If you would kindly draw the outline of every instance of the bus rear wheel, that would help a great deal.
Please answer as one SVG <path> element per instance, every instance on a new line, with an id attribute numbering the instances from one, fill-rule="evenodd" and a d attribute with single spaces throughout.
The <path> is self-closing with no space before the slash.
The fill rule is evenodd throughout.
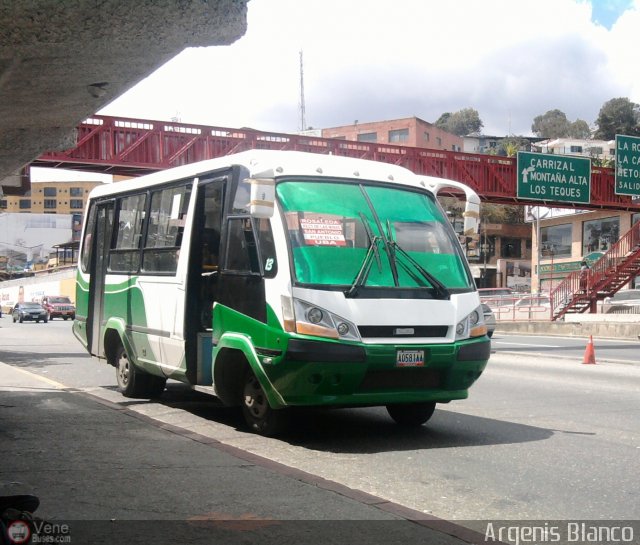
<path id="1" fill-rule="evenodd" d="M 286 427 L 288 419 L 288 411 L 285 409 L 273 409 L 269 404 L 267 398 L 261 385 L 254 373 L 249 368 L 243 381 L 242 396 L 242 410 L 245 421 L 251 430 L 265 436 L 274 436 L 282 432 Z"/>
<path id="2" fill-rule="evenodd" d="M 422 403 L 411 403 L 387 405 L 387 410 L 392 419 L 399 425 L 406 427 L 417 427 L 427 422 L 433 414 L 435 409 L 435 402 L 426 402 Z"/>
<path id="3" fill-rule="evenodd" d="M 124 347 L 120 344 L 116 351 L 115 358 L 116 376 L 119 390 L 125 397 L 149 399 L 159 397 L 165 389 L 166 379 L 145 373 L 137 368 L 131 362 Z"/>

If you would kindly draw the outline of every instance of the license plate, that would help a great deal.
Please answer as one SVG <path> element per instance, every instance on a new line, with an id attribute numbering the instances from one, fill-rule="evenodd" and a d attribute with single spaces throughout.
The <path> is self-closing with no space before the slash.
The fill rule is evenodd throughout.
<path id="1" fill-rule="evenodd" d="M 423 367 L 425 364 L 425 354 L 424 350 L 398 350 L 397 352 L 396 367 Z"/>

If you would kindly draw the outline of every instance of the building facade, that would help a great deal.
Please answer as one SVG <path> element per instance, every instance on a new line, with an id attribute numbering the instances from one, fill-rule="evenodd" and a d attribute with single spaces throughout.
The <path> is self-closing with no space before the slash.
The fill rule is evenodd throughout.
<path id="1" fill-rule="evenodd" d="M 549 292 L 559 285 L 567 275 L 580 269 L 580 264 L 583 258 L 591 265 L 608 251 L 636 222 L 640 221 L 640 212 L 608 211 L 587 212 L 567 210 L 552 217 L 544 217 L 544 208 L 538 226 L 535 219 L 532 224 L 534 246 L 533 259 L 533 282 L 535 290 Z M 629 287 L 640 287 L 640 276 L 629 282 Z"/>
<path id="2" fill-rule="evenodd" d="M 373 143 L 400 145 L 452 151 L 462 151 L 464 142 L 462 138 L 447 132 L 437 127 L 433 124 L 416 117 L 410 117 L 401 119 L 363 123 L 356 121 L 350 125 L 322 129 L 321 137 Z"/>
<path id="3" fill-rule="evenodd" d="M 71 182 L 61 181 L 31 181 L 31 190 L 25 196 L 3 196 L 0 200 L 0 211 L 11 213 L 63 214 L 82 214 L 90 191 L 95 187 L 102 184 L 102 182 L 90 181 L 75 181 Z"/>
<path id="4" fill-rule="evenodd" d="M 565 155 L 580 156 L 600 159 L 603 160 L 614 160 L 616 152 L 615 145 L 615 140 L 608 141 L 600 140 L 589 140 L 565 138 L 557 138 L 540 141 L 532 144 L 533 150 L 541 153 Z"/>
<path id="5" fill-rule="evenodd" d="M 23 196 L 1 196 L 0 201 L 0 231 L 5 234 L 0 239 L 0 278 L 9 277 L 41 269 L 51 268 L 75 259 L 75 248 L 80 238 L 84 211 L 90 191 L 104 182 L 98 181 L 41 181 L 31 180 L 31 191 Z"/>

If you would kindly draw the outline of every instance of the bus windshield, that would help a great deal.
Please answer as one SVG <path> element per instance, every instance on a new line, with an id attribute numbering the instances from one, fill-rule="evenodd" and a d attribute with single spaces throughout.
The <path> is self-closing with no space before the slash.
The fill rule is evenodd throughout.
<path id="1" fill-rule="evenodd" d="M 451 289 L 458 291 L 473 289 L 473 281 L 469 274 L 454 233 L 440 207 L 430 195 L 398 186 L 393 187 L 363 183 L 320 182 L 292 180 L 280 182 L 275 189 L 283 210 L 291 248 L 295 278 L 298 284 L 345 288 L 345 295 L 354 296 L 362 288 L 425 288 L 437 298 L 447 298 Z"/>

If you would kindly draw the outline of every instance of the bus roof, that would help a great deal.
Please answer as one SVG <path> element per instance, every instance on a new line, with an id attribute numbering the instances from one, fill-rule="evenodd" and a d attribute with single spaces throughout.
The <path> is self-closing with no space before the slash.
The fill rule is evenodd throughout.
<path id="1" fill-rule="evenodd" d="M 433 178 L 426 176 L 418 176 L 406 168 L 388 163 L 384 163 L 363 159 L 313 153 L 290 151 L 251 150 L 243 152 L 172 168 L 132 179 L 96 187 L 91 193 L 92 198 L 144 188 L 171 181 L 194 177 L 222 168 L 238 165 L 246 167 L 253 176 L 272 170 L 275 176 L 307 175 L 317 177 L 352 178 L 385 182 L 393 182 L 425 189 L 424 181 Z M 432 180 L 444 181 L 437 177 Z"/>

